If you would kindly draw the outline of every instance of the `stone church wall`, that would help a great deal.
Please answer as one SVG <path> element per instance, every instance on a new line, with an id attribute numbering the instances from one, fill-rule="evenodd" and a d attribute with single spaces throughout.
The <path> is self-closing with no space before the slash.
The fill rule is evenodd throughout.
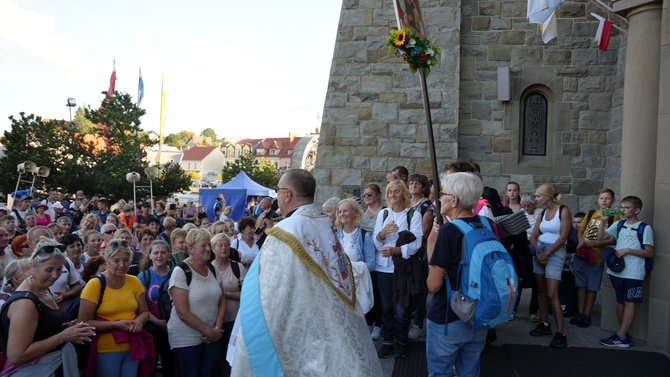
<path id="1" fill-rule="evenodd" d="M 509 180 L 520 182 L 523 191 L 531 191 L 541 183 L 552 183 L 573 210 L 595 208 L 595 193 L 604 186 L 618 190 L 623 84 L 623 65 L 619 34 L 614 30 L 608 51 L 599 51 L 593 39 L 599 23 L 589 14 L 596 9 L 585 1 L 566 1 L 558 9 L 558 38 L 545 45 L 542 41 L 538 25 L 529 24 L 526 18 L 526 1 L 421 0 L 428 38 L 443 49 L 439 65 L 431 70 L 428 85 L 439 170 L 444 163 L 455 158 L 474 159 L 480 163 L 486 184 L 502 191 Z M 318 182 L 317 201 L 321 203 L 332 196 L 349 197 L 353 189 L 372 181 L 383 186 L 385 174 L 397 165 L 404 165 L 411 171 L 431 176 L 425 122 L 418 75 L 413 75 L 400 59 L 387 54 L 386 38 L 390 29 L 396 26 L 391 0 L 343 0 L 321 130 L 318 155 L 314 172 Z M 520 155 L 522 95 L 535 88 L 542 90 L 549 100 L 547 124 L 547 156 L 538 158 Z M 511 101 L 498 101 L 498 67 L 510 67 Z"/>

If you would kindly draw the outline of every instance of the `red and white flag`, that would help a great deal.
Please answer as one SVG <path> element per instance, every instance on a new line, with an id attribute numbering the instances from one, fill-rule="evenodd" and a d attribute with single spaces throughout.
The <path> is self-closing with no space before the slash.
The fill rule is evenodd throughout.
<path id="1" fill-rule="evenodd" d="M 113 71 L 110 78 L 110 83 L 106 98 L 107 98 L 111 97 L 114 93 L 115 89 L 116 73 L 115 66 L 115 60 L 114 62 L 114 66 Z"/>
<path id="2" fill-rule="evenodd" d="M 594 13 L 590 14 L 599 20 L 599 25 L 594 39 L 599 47 L 600 51 L 607 51 L 610 39 L 612 27 L 612 22 Z"/>

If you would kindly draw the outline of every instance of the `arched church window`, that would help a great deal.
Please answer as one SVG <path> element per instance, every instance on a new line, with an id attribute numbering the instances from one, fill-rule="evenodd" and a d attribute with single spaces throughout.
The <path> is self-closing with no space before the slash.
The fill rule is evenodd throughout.
<path id="1" fill-rule="evenodd" d="M 526 156 L 546 156 L 547 150 L 547 132 L 548 102 L 546 96 L 542 93 L 538 91 L 531 91 L 523 100 L 523 140 L 523 145 L 522 154 Z"/>

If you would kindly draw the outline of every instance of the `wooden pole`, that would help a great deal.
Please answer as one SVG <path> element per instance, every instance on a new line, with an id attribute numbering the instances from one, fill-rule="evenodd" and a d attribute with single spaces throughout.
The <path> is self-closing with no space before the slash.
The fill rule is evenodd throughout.
<path id="1" fill-rule="evenodd" d="M 440 190 L 439 177 L 435 147 L 434 137 L 430 110 L 430 106 L 425 73 L 423 68 L 418 68 L 422 92 L 423 105 L 425 113 L 427 133 L 428 142 L 430 157 L 432 168 L 433 184 L 435 195 L 435 201 L 437 217 L 439 225 L 443 223 L 440 211 L 440 205 L 439 194 Z"/>

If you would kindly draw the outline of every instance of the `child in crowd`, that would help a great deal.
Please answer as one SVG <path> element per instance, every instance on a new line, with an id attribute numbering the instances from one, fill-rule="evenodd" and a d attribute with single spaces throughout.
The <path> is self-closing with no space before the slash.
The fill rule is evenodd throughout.
<path id="1" fill-rule="evenodd" d="M 628 332 L 635 317 L 635 304 L 643 302 L 643 281 L 646 273 L 645 258 L 652 258 L 654 254 L 653 232 L 651 227 L 637 219 L 642 207 L 642 202 L 640 198 L 633 196 L 628 196 L 622 199 L 620 207 L 624 220 L 613 224 L 605 230 L 606 217 L 601 220 L 597 235 L 598 241 L 611 241 L 603 244 L 615 244 L 616 256 L 624 259 L 625 267 L 619 272 L 614 272 L 608 267 L 607 271 L 616 294 L 617 306 L 617 315 L 620 326 L 619 330 L 611 336 L 600 340 L 601 344 L 610 347 L 628 348 L 632 343 Z M 638 232 L 643 227 L 640 241 Z"/>

